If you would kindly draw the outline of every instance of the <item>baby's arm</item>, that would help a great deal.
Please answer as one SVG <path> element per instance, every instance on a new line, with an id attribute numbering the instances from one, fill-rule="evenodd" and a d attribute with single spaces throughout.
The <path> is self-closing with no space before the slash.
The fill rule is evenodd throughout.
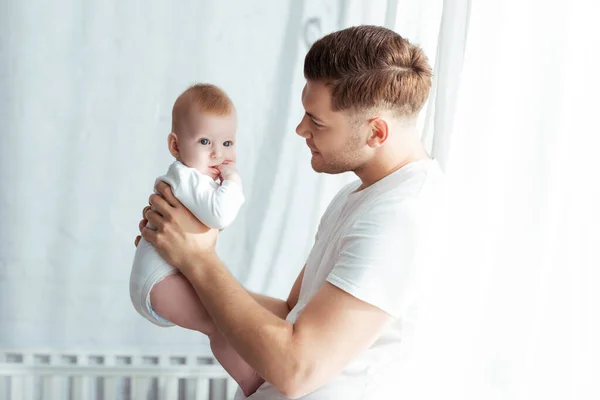
<path id="1" fill-rule="evenodd" d="M 221 185 L 217 186 L 209 176 L 203 175 L 197 171 L 180 164 L 169 169 L 168 174 L 158 179 L 168 182 L 175 196 L 201 221 L 210 228 L 222 229 L 228 226 L 233 222 L 245 200 L 242 189 L 241 182 L 237 173 L 225 176 Z"/>

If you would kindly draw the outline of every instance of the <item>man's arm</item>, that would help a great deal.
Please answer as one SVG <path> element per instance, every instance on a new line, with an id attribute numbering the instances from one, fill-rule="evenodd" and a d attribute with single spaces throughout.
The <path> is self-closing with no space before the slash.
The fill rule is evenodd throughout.
<path id="1" fill-rule="evenodd" d="M 159 183 L 156 188 L 164 197 L 152 195 L 149 200 L 154 209 L 146 211 L 146 216 L 156 230 L 146 228 L 142 230 L 143 237 L 152 244 L 167 262 L 180 270 L 196 289 L 199 297 L 219 330 L 241 357 L 261 376 L 287 397 L 296 398 L 315 390 L 337 375 L 353 359 L 372 344 L 394 318 L 380 308 L 358 298 L 328 282 L 313 296 L 295 323 L 283 320 L 257 302 L 230 273 L 214 252 L 218 232 L 206 228 L 172 195 L 167 185 Z M 361 276 L 367 274 L 370 281 L 385 280 L 387 275 L 380 270 L 379 265 L 382 257 L 394 264 L 399 252 L 406 250 L 403 246 L 393 246 L 393 254 L 386 252 L 381 256 L 380 242 L 389 243 L 388 232 L 383 229 L 377 238 L 356 234 L 349 246 L 363 248 L 359 254 L 346 250 L 354 259 L 336 263 L 340 267 L 351 264 L 360 269 Z M 365 264 L 365 253 L 373 263 Z M 367 215 L 364 223 L 370 224 L 371 218 Z M 390 225 L 398 226 L 393 220 Z M 386 220 L 390 216 L 384 212 Z M 379 267 L 371 271 L 373 266 Z"/>
<path id="2" fill-rule="evenodd" d="M 285 320 L 290 311 L 294 308 L 298 301 L 302 280 L 304 275 L 305 265 L 296 279 L 289 294 L 287 301 L 282 300 L 248 291 L 248 292 L 254 299 L 258 303 L 275 315 Z"/>
<path id="3" fill-rule="evenodd" d="M 370 346 L 380 335 L 384 327 L 394 319 L 378 308 L 362 301 L 327 282 L 309 303 L 294 324 L 277 317 L 256 301 L 235 279 L 216 256 L 203 259 L 201 267 L 181 268 L 194 287 L 217 327 L 240 356 L 266 380 L 287 397 L 296 398 L 316 390 L 335 376 L 358 354 Z M 297 301 L 296 291 L 291 290 L 289 302 Z M 301 283 L 302 272 L 296 281 L 295 288 Z"/>

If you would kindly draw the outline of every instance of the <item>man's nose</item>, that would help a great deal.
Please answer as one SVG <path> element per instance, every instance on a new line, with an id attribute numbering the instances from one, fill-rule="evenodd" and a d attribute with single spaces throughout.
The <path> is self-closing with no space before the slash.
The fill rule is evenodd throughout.
<path id="1" fill-rule="evenodd" d="M 307 126 L 306 120 L 306 116 L 304 116 L 296 128 L 296 133 L 300 136 L 306 139 L 307 139 L 313 136 L 312 135 L 309 130 Z"/>

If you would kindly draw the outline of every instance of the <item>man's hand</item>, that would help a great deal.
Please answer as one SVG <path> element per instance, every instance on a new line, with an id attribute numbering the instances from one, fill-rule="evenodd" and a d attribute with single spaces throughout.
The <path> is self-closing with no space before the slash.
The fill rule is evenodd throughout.
<path id="1" fill-rule="evenodd" d="M 227 161 L 222 164 L 218 166 L 222 180 L 232 180 L 241 183 L 241 179 L 240 177 L 235 162 Z"/>
<path id="2" fill-rule="evenodd" d="M 144 217 L 155 229 L 153 230 L 147 227 L 143 219 L 140 223 L 142 237 L 154 246 L 162 257 L 172 266 L 178 269 L 185 274 L 188 270 L 201 266 L 201 260 L 206 257 L 214 255 L 214 249 L 219 231 L 210 229 L 199 221 L 173 194 L 168 184 L 158 181 L 154 189 L 160 194 L 152 194 L 149 199 L 150 207 L 144 208 Z"/>
<path id="3" fill-rule="evenodd" d="M 147 211 L 151 209 L 150 205 L 143 208 L 142 215 L 142 219 L 139 223 L 138 226 L 140 233 L 141 233 L 143 229 L 147 224 L 148 220 L 146 219 L 145 214 Z M 137 247 L 141 239 L 141 235 L 137 235 L 134 241 L 135 248 L 136 247 Z"/>

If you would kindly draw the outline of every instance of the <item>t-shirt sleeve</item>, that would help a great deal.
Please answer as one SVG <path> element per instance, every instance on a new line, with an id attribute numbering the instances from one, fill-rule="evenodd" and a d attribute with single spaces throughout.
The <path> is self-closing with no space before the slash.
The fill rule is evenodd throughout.
<path id="1" fill-rule="evenodd" d="M 409 200 L 400 204 L 375 204 L 359 218 L 342 238 L 339 259 L 328 276 L 327 281 L 363 301 L 378 307 L 392 316 L 398 318 L 404 313 L 412 298 L 415 282 L 415 258 L 417 250 L 418 235 L 415 209 Z"/>

